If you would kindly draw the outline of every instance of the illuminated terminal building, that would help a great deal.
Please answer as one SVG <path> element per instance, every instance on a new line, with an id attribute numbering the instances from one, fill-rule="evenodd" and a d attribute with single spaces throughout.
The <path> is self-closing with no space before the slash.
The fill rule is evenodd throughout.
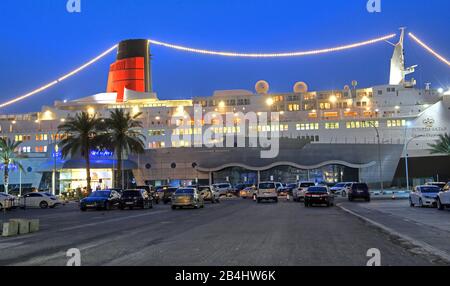
<path id="1" fill-rule="evenodd" d="M 126 175 L 129 183 L 159 185 L 169 183 L 175 185 L 195 183 L 205 184 L 229 181 L 233 184 L 271 179 L 283 182 L 294 182 L 300 180 L 312 180 L 331 183 L 339 181 L 365 181 L 376 187 L 381 177 L 386 186 L 398 186 L 405 183 L 404 159 L 407 153 L 410 158 L 411 176 L 416 184 L 426 179 L 450 178 L 450 169 L 444 156 L 430 155 L 428 143 L 434 143 L 440 134 L 448 133 L 450 124 L 450 94 L 435 90 L 428 86 L 423 89 L 417 89 L 414 79 L 406 80 L 405 76 L 413 72 L 415 67 L 404 68 L 403 33 L 391 61 L 391 75 L 389 84 L 360 89 L 355 81 L 340 90 L 320 91 L 309 91 L 306 83 L 298 82 L 290 93 L 271 93 L 267 82 L 261 81 L 256 84 L 256 91 L 238 90 L 215 91 L 211 97 L 196 97 L 184 100 L 160 100 L 152 88 L 151 59 L 148 40 L 128 40 L 119 44 L 116 62 L 111 65 L 106 92 L 72 101 L 58 101 L 52 106 L 44 106 L 40 112 L 14 115 L 0 115 L 0 135 L 23 142 L 18 151 L 27 157 L 21 160 L 26 172 L 13 171 L 10 180 L 10 188 L 33 187 L 44 190 L 51 188 L 52 173 L 56 168 L 59 188 L 63 191 L 86 186 L 83 160 L 79 158 L 62 159 L 55 147 L 63 135 L 57 132 L 57 126 L 78 112 L 86 111 L 93 115 L 107 117 L 110 111 L 118 108 L 125 109 L 134 114 L 141 113 L 140 119 L 143 123 L 142 133 L 146 136 L 146 154 L 130 156 L 125 162 Z M 171 120 L 173 116 L 187 113 L 193 117 L 193 105 L 201 105 L 203 113 L 216 112 L 223 116 L 227 113 L 248 112 L 280 112 L 280 123 L 252 126 L 259 132 L 266 132 L 275 128 L 281 135 L 279 156 L 271 159 L 260 159 L 261 148 L 256 146 L 225 148 L 195 148 L 183 140 L 171 140 L 175 132 L 192 135 L 200 133 L 210 126 L 193 122 L 181 131 Z M 113 153 L 92 151 L 93 186 L 112 187 L 113 170 L 118 166 Z M 233 134 L 243 131 L 237 126 L 226 128 L 217 128 L 216 133 Z M 382 174 L 378 171 L 381 162 Z"/>

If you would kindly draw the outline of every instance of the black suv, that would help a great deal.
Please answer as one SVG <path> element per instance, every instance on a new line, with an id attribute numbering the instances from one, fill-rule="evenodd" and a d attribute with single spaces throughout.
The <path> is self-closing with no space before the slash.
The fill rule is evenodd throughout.
<path id="1" fill-rule="evenodd" d="M 119 208 L 122 210 L 126 208 L 132 209 L 135 208 L 139 208 L 148 209 L 153 208 L 153 201 L 151 195 L 150 197 L 147 191 L 142 189 L 142 190 L 124 190 L 121 196 Z"/>
<path id="2" fill-rule="evenodd" d="M 356 199 L 363 199 L 368 202 L 370 202 L 371 198 L 368 185 L 365 183 L 352 183 L 349 188 L 348 199 L 351 202 L 355 200 Z"/>

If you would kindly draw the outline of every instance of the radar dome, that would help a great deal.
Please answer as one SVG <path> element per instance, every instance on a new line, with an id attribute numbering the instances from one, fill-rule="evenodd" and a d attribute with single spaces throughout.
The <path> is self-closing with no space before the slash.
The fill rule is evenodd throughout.
<path id="1" fill-rule="evenodd" d="M 294 93 L 304 93 L 308 92 L 308 85 L 304 82 L 297 82 L 294 86 Z"/>
<path id="2" fill-rule="evenodd" d="M 255 86 L 255 89 L 258 94 L 267 94 L 269 90 L 269 83 L 267 81 L 261 80 L 262 81 L 258 81 Z"/>

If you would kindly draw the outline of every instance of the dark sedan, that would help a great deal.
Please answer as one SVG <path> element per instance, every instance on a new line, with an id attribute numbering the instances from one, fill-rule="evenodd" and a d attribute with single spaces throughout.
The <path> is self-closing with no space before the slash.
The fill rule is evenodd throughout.
<path id="1" fill-rule="evenodd" d="M 123 192 L 120 200 L 120 204 L 119 208 L 122 210 L 126 208 L 129 208 L 130 210 L 134 208 L 139 208 L 148 209 L 153 208 L 153 202 L 152 198 L 148 193 L 146 190 L 127 190 Z"/>
<path id="2" fill-rule="evenodd" d="M 314 187 L 309 187 L 306 193 L 305 194 L 305 206 L 308 207 L 312 206 L 315 204 L 326 205 L 327 207 L 334 206 L 334 196 L 330 191 L 328 187 L 324 186 L 316 186 Z"/>
<path id="3" fill-rule="evenodd" d="M 171 202 L 172 201 L 172 197 L 174 193 L 175 193 L 178 188 L 174 187 L 168 187 L 161 191 L 163 192 L 162 196 L 162 200 L 164 204 L 167 204 Z"/>
<path id="4" fill-rule="evenodd" d="M 120 206 L 120 195 L 117 191 L 111 190 L 105 190 L 103 191 L 98 191 L 92 192 L 89 196 L 85 198 L 80 201 L 80 210 L 85 211 L 89 209 L 105 210 L 109 210 L 114 207 Z"/>

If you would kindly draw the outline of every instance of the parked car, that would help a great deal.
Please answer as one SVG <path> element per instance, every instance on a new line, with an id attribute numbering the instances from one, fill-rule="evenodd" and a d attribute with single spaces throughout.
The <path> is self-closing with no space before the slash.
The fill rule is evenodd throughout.
<path id="1" fill-rule="evenodd" d="M 261 203 L 263 201 L 271 200 L 277 203 L 278 201 L 278 193 L 276 188 L 276 184 L 273 182 L 262 182 L 258 184 L 256 195 L 256 197 L 257 203 Z"/>
<path id="2" fill-rule="evenodd" d="M 280 182 L 274 182 L 276 187 L 277 192 L 278 192 L 283 188 L 284 188 L 283 184 Z"/>
<path id="3" fill-rule="evenodd" d="M 0 193 L 0 210 L 9 210 L 17 206 L 17 198 L 9 194 L 4 193 Z"/>
<path id="4" fill-rule="evenodd" d="M 140 189 L 141 190 L 135 189 L 137 190 L 127 190 L 123 191 L 122 196 L 121 194 L 119 208 L 122 210 L 126 208 L 129 208 L 130 210 L 134 208 L 139 208 L 148 209 L 153 208 L 153 200 L 146 190 Z"/>
<path id="5" fill-rule="evenodd" d="M 220 201 L 220 194 L 211 186 L 199 186 L 198 189 L 204 201 L 207 201 L 213 203 L 219 203 Z"/>
<path id="6" fill-rule="evenodd" d="M 256 187 L 254 186 L 250 186 L 252 187 L 248 187 L 240 191 L 239 196 L 244 199 L 253 198 L 256 194 Z"/>
<path id="7" fill-rule="evenodd" d="M 328 187 L 324 186 L 311 186 L 313 187 L 309 187 L 305 195 L 305 200 L 304 198 L 305 207 L 309 207 L 314 205 L 315 204 L 320 204 L 328 206 L 326 207 L 334 206 L 334 196 Z"/>
<path id="8" fill-rule="evenodd" d="M 442 190 L 440 191 L 444 190 L 444 187 L 448 184 L 444 182 L 428 182 L 424 185 L 431 186 L 435 186 L 440 188 Z"/>
<path id="9" fill-rule="evenodd" d="M 368 202 L 372 201 L 371 200 L 371 196 L 370 194 L 368 185 L 365 183 L 351 183 L 351 184 L 348 189 L 348 200 L 351 202 L 355 200 L 356 199 L 363 199 Z"/>
<path id="10" fill-rule="evenodd" d="M 175 193 L 178 188 L 174 187 L 169 187 L 164 189 L 163 188 L 162 195 L 162 200 L 164 204 L 167 204 L 171 202 L 173 194 Z"/>
<path id="11" fill-rule="evenodd" d="M 205 207 L 204 206 L 204 201 L 198 190 L 195 188 L 180 188 L 173 194 L 172 199 L 172 209 L 174 210 L 178 208 L 189 207 L 195 208 L 196 209 Z"/>
<path id="12" fill-rule="evenodd" d="M 294 189 L 293 196 L 293 200 L 296 202 L 300 202 L 304 201 L 305 194 L 308 188 L 316 185 L 315 182 L 299 182 L 298 184 L 298 188 L 296 189 Z"/>
<path id="13" fill-rule="evenodd" d="M 34 193 L 29 193 L 25 195 L 20 198 L 19 203 L 22 208 L 42 208 L 40 209 L 54 208 L 57 206 L 61 205 L 62 203 L 57 197 L 49 193 L 41 192 L 36 192 Z"/>
<path id="14" fill-rule="evenodd" d="M 115 207 L 120 207 L 120 195 L 117 191 L 111 190 L 104 190 L 102 191 L 96 191 L 92 192 L 89 196 L 85 198 L 80 201 L 80 210 L 85 211 L 89 209 L 105 210 L 109 210 Z"/>
<path id="15" fill-rule="evenodd" d="M 437 207 L 437 201 L 438 195 L 441 191 L 441 188 L 437 186 L 431 185 L 422 185 L 424 186 L 419 186 L 415 187 L 411 193 L 409 199 L 411 208 L 412 207 L 418 206 L 421 207 Z"/>
<path id="16" fill-rule="evenodd" d="M 293 191 L 297 188 L 297 184 L 295 183 L 291 183 L 293 184 L 287 184 L 280 189 L 278 191 L 279 196 L 287 196 L 287 195 L 291 196 L 293 195 Z"/>
<path id="17" fill-rule="evenodd" d="M 348 193 L 350 187 L 352 183 L 348 182 L 340 182 L 342 183 L 337 183 L 337 184 L 330 188 L 331 193 L 338 196 L 346 197 Z"/>
<path id="18" fill-rule="evenodd" d="M 157 190 L 159 189 L 156 189 L 152 186 L 145 185 L 143 186 L 137 186 L 136 189 L 143 189 L 147 191 L 150 196 L 151 196 L 154 203 L 159 204 L 161 198 L 160 197 Z"/>
<path id="19" fill-rule="evenodd" d="M 219 192 L 220 196 L 227 196 L 233 192 L 233 188 L 232 188 L 231 184 L 227 183 L 223 183 L 219 184 L 214 184 L 213 186 L 216 191 Z"/>
<path id="20" fill-rule="evenodd" d="M 238 194 L 243 190 L 249 187 L 253 186 L 253 184 L 249 183 L 240 183 L 242 184 L 238 184 L 234 187 L 234 191 Z"/>
<path id="21" fill-rule="evenodd" d="M 446 208 L 450 208 L 450 182 L 449 182 L 438 195 L 437 202 L 437 207 L 439 210 L 443 210 Z"/>

